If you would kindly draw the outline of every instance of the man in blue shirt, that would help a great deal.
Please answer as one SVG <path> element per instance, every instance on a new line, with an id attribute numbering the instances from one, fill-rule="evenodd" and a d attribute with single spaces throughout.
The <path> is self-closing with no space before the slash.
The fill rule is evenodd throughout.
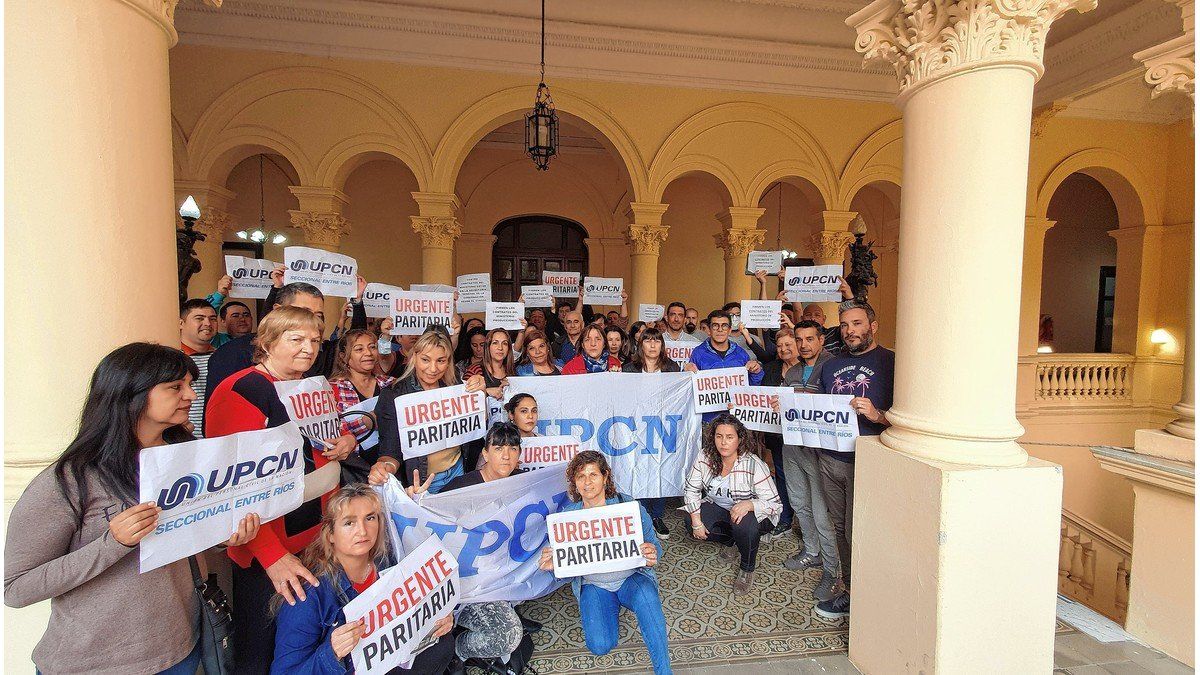
<path id="1" fill-rule="evenodd" d="M 683 369 L 690 372 L 725 368 L 746 367 L 749 374 L 750 385 L 759 385 L 764 377 L 761 363 L 753 358 L 748 352 L 729 340 L 732 328 L 731 316 L 723 310 L 713 310 L 708 316 L 710 337 L 692 351 L 689 363 Z M 702 420 L 706 424 L 724 411 L 716 411 L 703 414 Z"/>

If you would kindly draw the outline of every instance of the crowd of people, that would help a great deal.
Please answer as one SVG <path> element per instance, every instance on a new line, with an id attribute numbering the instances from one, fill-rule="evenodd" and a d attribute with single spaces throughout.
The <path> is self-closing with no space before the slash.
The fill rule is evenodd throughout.
<path id="1" fill-rule="evenodd" d="M 410 496 L 444 493 L 519 474 L 522 438 L 537 435 L 538 403 L 530 394 L 507 395 L 512 377 L 585 375 L 598 372 L 669 373 L 745 366 L 751 384 L 792 388 L 797 392 L 849 394 L 862 436 L 881 433 L 891 401 L 894 354 L 874 339 L 879 326 L 872 306 L 855 300 L 843 281 L 837 325 L 827 329 L 821 305 L 783 302 L 779 330 L 749 329 L 740 323 L 741 306 L 736 301 L 702 315 L 696 308 L 670 301 L 660 321 L 630 323 L 627 306 L 598 313 L 577 297 L 527 311 L 523 331 L 487 330 L 481 319 L 457 316 L 449 327 L 434 326 L 419 336 L 392 336 L 390 319 L 368 319 L 361 300 L 366 283 L 360 276 L 357 297 L 348 300 L 327 340 L 322 291 L 305 283 L 284 284 L 279 269 L 257 325 L 247 304 L 227 298 L 232 280 L 222 278 L 215 293 L 180 307 L 180 349 L 138 342 L 113 350 L 95 369 L 76 436 L 58 459 L 32 481 L 11 512 L 5 556 L 5 604 L 17 608 L 50 598 L 52 618 L 32 657 L 40 672 L 194 673 L 199 663 L 199 606 L 194 592 L 192 563 L 185 559 L 139 574 L 137 544 L 155 529 L 161 510 L 153 502 L 139 503 L 138 454 L 146 448 L 279 426 L 290 421 L 274 383 L 319 375 L 328 377 L 340 412 L 376 398 L 375 416 L 345 416 L 339 437 L 304 441 L 305 474 L 302 506 L 268 523 L 248 515 L 221 548 L 232 561 L 232 606 L 237 673 L 341 673 L 354 670 L 349 655 L 362 636 L 362 621 L 347 621 L 342 608 L 398 560 L 385 532 L 383 503 L 373 487 L 397 478 Z M 796 536 L 796 551 L 782 564 L 790 570 L 822 569 L 813 597 L 816 614 L 831 620 L 850 615 L 854 453 L 784 444 L 782 435 L 749 430 L 729 412 L 704 412 L 699 452 L 685 479 L 681 508 L 688 531 L 671 533 L 664 516 L 669 498 L 641 499 L 644 568 L 571 578 L 588 650 L 601 655 L 616 647 L 620 606 L 634 613 L 656 674 L 670 673 L 667 632 L 655 569 L 673 535 L 715 546 L 715 559 L 734 568 L 731 593 L 742 597 L 753 589 L 759 546 L 766 540 Z M 403 673 L 461 672 L 469 664 L 497 673 L 520 673 L 540 624 L 518 614 L 514 603 L 495 601 L 464 605 L 435 626 L 433 643 Z M 414 458 L 403 457 L 395 398 L 459 384 L 503 402 L 506 420 L 492 425 L 484 438 Z M 570 511 L 631 501 L 619 491 L 604 453 L 584 450 L 566 465 Z M 681 363 L 667 357 L 668 342 L 691 343 L 691 358 Z M 374 429 L 379 444 L 364 450 L 358 443 Z M 112 627 L 131 637 L 113 649 Z M 542 570 L 554 569 L 548 548 L 539 560 Z M 766 298 L 767 277 L 759 273 L 760 298 Z"/>

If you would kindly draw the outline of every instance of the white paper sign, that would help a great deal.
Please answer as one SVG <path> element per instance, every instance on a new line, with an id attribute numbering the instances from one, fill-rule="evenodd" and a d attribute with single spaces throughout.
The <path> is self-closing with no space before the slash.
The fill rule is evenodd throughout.
<path id="1" fill-rule="evenodd" d="M 780 315 L 782 308 L 782 301 L 774 300 L 743 300 L 741 304 L 741 323 L 747 328 L 764 328 L 777 329 L 781 326 Z"/>
<path id="2" fill-rule="evenodd" d="M 550 308 L 554 306 L 553 291 L 552 285 L 538 285 L 522 286 L 520 290 L 527 308 Z"/>
<path id="3" fill-rule="evenodd" d="M 303 502 L 304 482 L 303 436 L 293 422 L 277 427 L 182 443 L 150 447 L 139 452 L 140 502 L 155 502 L 162 510 L 155 530 L 139 543 L 140 571 L 146 572 L 203 551 L 229 539 L 245 515 L 256 512 L 264 524 L 297 508 Z"/>
<path id="4" fill-rule="evenodd" d="M 517 302 L 486 302 L 485 325 L 487 330 L 498 328 L 508 330 L 521 330 L 525 327 L 520 323 L 524 316 L 525 304 Z"/>
<path id="5" fill-rule="evenodd" d="M 273 284 L 270 273 L 279 264 L 272 261 L 233 255 L 224 255 L 226 272 L 233 280 L 229 298 L 240 298 L 265 299 L 269 293 Z"/>
<path id="6" fill-rule="evenodd" d="M 859 434 L 857 413 L 850 407 L 851 395 L 794 393 L 790 405 L 786 406 L 782 421 L 783 437 L 786 444 L 819 448 L 840 452 L 854 452 L 856 440 Z M 781 407 L 786 399 L 787 395 L 781 395 Z"/>
<path id="7" fill-rule="evenodd" d="M 623 284 L 623 278 L 585 277 L 583 282 L 584 288 L 583 303 L 588 304 L 606 306 L 618 306 L 624 303 L 621 295 Z"/>
<path id="8" fill-rule="evenodd" d="M 323 375 L 297 380 L 274 382 L 274 387 L 292 422 L 296 423 L 302 434 L 318 447 L 325 448 L 326 441 L 338 438 L 342 433 L 338 417 L 337 403 L 331 385 Z"/>
<path id="9" fill-rule="evenodd" d="M 566 435 L 549 436 L 521 437 L 521 451 L 520 468 L 531 470 L 568 461 L 580 452 L 581 442 L 577 437 Z"/>
<path id="10" fill-rule="evenodd" d="M 839 302 L 843 299 L 840 292 L 840 278 L 843 271 L 841 265 L 822 265 L 818 266 L 787 267 L 785 277 L 785 286 L 790 302 Z"/>
<path id="11" fill-rule="evenodd" d="M 467 394 L 465 384 L 448 387 L 402 395 L 396 398 L 395 403 L 400 432 L 400 444 L 403 457 L 409 459 L 423 456 L 485 436 L 488 411 L 485 394 L 482 390 Z"/>
<path id="12" fill-rule="evenodd" d="M 448 327 L 451 323 L 454 311 L 453 294 L 395 291 L 391 293 L 392 299 L 392 311 L 391 315 L 393 323 L 391 335 L 420 335 L 430 326 L 438 324 Z"/>
<path id="13" fill-rule="evenodd" d="M 794 391 L 791 387 L 775 387 L 749 386 L 730 388 L 730 413 L 743 422 L 747 429 L 777 434 L 782 432 L 780 413 L 774 411 L 771 400 Z M 779 398 L 780 411 L 789 403 L 790 399 Z"/>
<path id="14" fill-rule="evenodd" d="M 679 364 L 681 368 L 690 362 L 690 358 L 693 350 L 702 343 L 689 340 L 673 340 L 664 336 L 664 352 L 667 358 Z"/>
<path id="15" fill-rule="evenodd" d="M 392 294 L 398 292 L 404 292 L 403 288 L 380 283 L 368 283 L 363 294 L 363 304 L 367 318 L 390 318 L 392 314 Z"/>
<path id="16" fill-rule="evenodd" d="M 297 246 L 289 246 L 284 249 L 285 266 L 284 283 L 304 282 L 314 285 L 326 296 L 352 298 L 357 294 L 357 262 L 352 257 L 319 249 Z"/>
<path id="17" fill-rule="evenodd" d="M 584 575 L 640 568 L 646 565 L 646 560 L 641 551 L 643 540 L 639 503 L 631 501 L 601 507 L 587 508 L 553 514 L 546 517 L 555 576 L 560 579 Z"/>
<path id="18" fill-rule="evenodd" d="M 356 674 L 385 673 L 410 661 L 422 641 L 433 629 L 438 620 L 452 613 L 458 602 L 460 590 L 458 563 L 442 545 L 438 537 L 430 536 L 397 564 L 382 572 L 373 584 L 344 606 L 344 613 L 349 621 L 364 620 L 364 635 L 350 653 Z"/>
<path id="19" fill-rule="evenodd" d="M 657 304 L 639 304 L 638 317 L 638 321 L 644 322 L 648 324 L 661 320 L 664 316 L 665 312 L 664 306 Z"/>
<path id="20" fill-rule="evenodd" d="M 346 409 L 343 413 L 343 423 L 360 423 L 370 428 L 372 432 L 364 438 L 358 438 L 359 451 L 371 449 L 378 444 L 379 436 L 374 413 L 378 400 L 378 395 Z"/>
<path id="21" fill-rule="evenodd" d="M 478 273 L 474 274 L 461 275 L 457 277 L 457 288 L 458 292 L 457 309 L 458 313 L 469 313 L 484 312 L 487 304 L 492 298 L 491 282 L 489 273 Z"/>
<path id="22" fill-rule="evenodd" d="M 770 275 L 778 274 L 782 268 L 784 259 L 782 251 L 750 251 L 747 256 L 746 275 L 753 275 L 759 271 L 763 271 Z"/>
<path id="23" fill-rule="evenodd" d="M 546 271 L 542 272 L 542 283 L 545 285 L 551 285 L 553 289 L 553 295 L 556 297 L 563 297 L 574 298 L 578 296 L 580 283 L 580 273 L 576 272 L 552 271 Z"/>
<path id="24" fill-rule="evenodd" d="M 415 292 L 438 293 L 453 295 L 457 291 L 456 287 L 444 284 L 411 284 L 409 290 Z"/>
<path id="25" fill-rule="evenodd" d="M 692 372 L 693 386 L 694 410 L 698 413 L 721 411 L 728 411 L 729 390 L 734 387 L 744 387 L 749 386 L 748 370 L 744 367 L 736 367 Z"/>

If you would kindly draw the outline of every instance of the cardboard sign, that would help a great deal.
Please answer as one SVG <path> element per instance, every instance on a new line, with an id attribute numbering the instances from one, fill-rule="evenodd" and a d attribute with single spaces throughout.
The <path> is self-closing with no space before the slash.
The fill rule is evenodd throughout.
<path id="1" fill-rule="evenodd" d="M 747 257 L 746 274 L 751 276 L 755 274 L 759 271 L 763 271 L 770 275 L 778 274 L 782 269 L 784 257 L 782 251 L 750 251 Z"/>
<path id="2" fill-rule="evenodd" d="M 284 249 L 285 267 L 284 284 L 302 282 L 314 285 L 326 296 L 353 298 L 357 293 L 357 263 L 354 258 L 345 255 L 312 248 L 297 246 L 289 246 Z"/>
<path id="3" fill-rule="evenodd" d="M 256 512 L 264 523 L 288 513 L 301 505 L 304 491 L 304 439 L 294 422 L 277 427 L 182 443 L 157 446 L 141 450 L 139 458 L 139 502 L 155 502 L 162 510 L 155 530 L 139 543 L 140 569 L 143 573 L 208 549 L 229 539 L 245 515 Z"/>
<path id="4" fill-rule="evenodd" d="M 694 405 L 694 410 L 699 413 L 721 411 L 728 411 L 729 390 L 734 387 L 749 387 L 748 370 L 744 367 L 736 367 L 692 372 Z"/>
<path id="5" fill-rule="evenodd" d="M 272 261 L 233 255 L 224 255 L 226 272 L 233 280 L 229 298 L 265 299 L 269 293 L 273 285 L 270 273 L 279 264 Z"/>
<path id="6" fill-rule="evenodd" d="M 403 288 L 379 283 L 368 283 L 363 294 L 363 304 L 367 318 L 390 318 L 392 314 L 392 294 L 398 292 L 404 293 Z"/>
<path id="7" fill-rule="evenodd" d="M 689 363 L 692 351 L 702 343 L 689 340 L 673 340 L 664 336 L 663 340 L 665 357 L 679 364 L 681 368 Z"/>
<path id="8" fill-rule="evenodd" d="M 660 320 L 664 317 L 665 309 L 663 305 L 655 304 L 639 304 L 638 315 L 638 321 L 644 322 L 650 324 Z"/>
<path id="9" fill-rule="evenodd" d="M 842 265 L 822 265 L 817 266 L 787 267 L 785 277 L 785 287 L 788 299 L 793 302 L 840 302 L 842 298 L 839 288 L 842 271 Z"/>
<path id="10" fill-rule="evenodd" d="M 583 282 L 584 288 L 583 303 L 588 304 L 606 306 L 620 306 L 624 302 L 621 296 L 623 285 L 623 278 L 585 277 Z"/>
<path id="11" fill-rule="evenodd" d="M 781 416 L 772 406 L 772 400 L 778 399 L 781 412 L 791 399 L 781 398 L 794 390 L 790 387 L 776 387 L 749 386 L 730 388 L 730 413 L 744 423 L 747 429 L 772 433 L 782 433 Z"/>
<path id="12" fill-rule="evenodd" d="M 457 309 L 458 313 L 469 313 L 484 312 L 488 303 L 492 298 L 492 292 L 489 272 L 475 274 L 461 275 L 457 277 L 457 288 L 458 292 Z"/>
<path id="13" fill-rule="evenodd" d="M 402 395 L 396 398 L 395 404 L 400 433 L 400 445 L 404 460 L 423 456 L 483 437 L 486 433 L 487 414 L 486 395 L 482 390 L 467 394 L 465 384 Z"/>
<path id="14" fill-rule="evenodd" d="M 519 467 L 531 470 L 569 461 L 580 451 L 581 443 L 577 437 L 566 435 L 550 436 L 522 437 L 521 442 L 521 457 Z"/>
<path id="15" fill-rule="evenodd" d="M 532 285 L 521 287 L 521 294 L 523 297 L 526 308 L 551 308 L 554 306 L 553 291 L 553 287 L 548 285 Z"/>
<path id="16" fill-rule="evenodd" d="M 553 514 L 546 517 L 555 576 L 560 579 L 584 575 L 640 568 L 647 564 L 641 550 L 641 545 L 644 541 L 642 534 L 640 508 L 637 502 L 624 502 L 616 504 Z"/>
<path id="17" fill-rule="evenodd" d="M 546 270 L 542 274 L 542 283 L 545 285 L 551 285 L 553 289 L 553 296 L 558 297 L 576 298 L 579 294 L 580 280 L 581 275 L 577 272 L 551 271 Z"/>
<path id="18" fill-rule="evenodd" d="M 743 300 L 741 304 L 741 324 L 747 328 L 762 328 L 777 329 L 781 326 L 780 315 L 782 308 L 782 301 L 774 300 Z"/>
<path id="19" fill-rule="evenodd" d="M 457 291 L 456 287 L 444 284 L 411 284 L 409 290 L 413 292 L 440 293 L 453 295 Z"/>
<path id="20" fill-rule="evenodd" d="M 820 448 L 838 452 L 853 452 L 859 432 L 857 415 L 850 405 L 851 395 L 794 393 L 789 396 L 781 395 L 781 407 L 784 411 L 782 422 L 783 439 L 786 444 Z"/>
<path id="21" fill-rule="evenodd" d="M 521 330 L 525 327 L 521 323 L 524 317 L 525 304 L 517 302 L 486 302 L 485 325 L 487 330 L 498 328 L 508 330 Z"/>
<path id="22" fill-rule="evenodd" d="M 275 389 L 288 414 L 290 420 L 296 424 L 304 436 L 317 447 L 324 448 L 327 441 L 335 439 L 342 435 L 338 414 L 337 404 L 331 385 L 323 375 L 296 380 L 274 382 Z"/>
<path id="23" fill-rule="evenodd" d="M 454 310 L 453 294 L 436 293 L 393 291 L 391 295 L 392 299 L 391 315 L 393 323 L 391 335 L 420 335 L 432 325 L 441 325 L 449 327 L 452 321 Z"/>
<path id="24" fill-rule="evenodd" d="M 364 620 L 364 635 L 350 653 L 356 674 L 385 673 L 410 662 L 424 639 L 433 629 L 438 620 L 450 614 L 458 603 L 460 584 L 457 560 L 442 546 L 439 537 L 431 536 L 409 553 L 397 564 L 380 573 L 377 581 L 343 607 L 345 615 L 351 621 Z M 381 531 L 378 536 L 387 536 Z"/>

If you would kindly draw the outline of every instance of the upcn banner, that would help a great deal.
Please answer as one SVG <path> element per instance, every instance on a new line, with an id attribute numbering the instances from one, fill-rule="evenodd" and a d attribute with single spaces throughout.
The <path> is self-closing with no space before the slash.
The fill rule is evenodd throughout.
<path id="1" fill-rule="evenodd" d="M 537 399 L 539 411 L 538 433 L 542 435 L 568 435 L 580 439 L 582 450 L 597 450 L 605 454 L 612 468 L 617 487 L 626 494 L 636 498 L 682 496 L 686 474 L 699 451 L 701 420 L 693 405 L 691 373 L 667 373 L 641 374 L 604 372 L 594 374 L 557 377 L 510 377 L 506 397 L 527 392 Z"/>

